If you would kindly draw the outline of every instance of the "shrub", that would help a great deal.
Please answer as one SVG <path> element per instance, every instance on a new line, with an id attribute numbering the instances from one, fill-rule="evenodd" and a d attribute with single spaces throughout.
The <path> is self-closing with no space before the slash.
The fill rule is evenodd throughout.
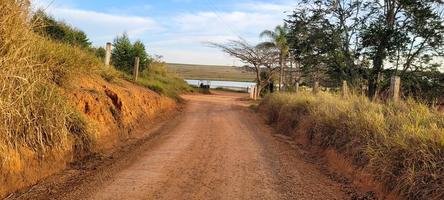
<path id="1" fill-rule="evenodd" d="M 37 10 L 39 11 L 35 12 L 32 18 L 32 22 L 34 23 L 34 28 L 33 26 L 34 31 L 44 36 L 46 36 L 57 41 L 84 48 L 90 47 L 91 43 L 88 38 L 84 32 L 68 25 L 65 23 L 56 20 L 52 17 L 47 14 L 42 10 Z"/>

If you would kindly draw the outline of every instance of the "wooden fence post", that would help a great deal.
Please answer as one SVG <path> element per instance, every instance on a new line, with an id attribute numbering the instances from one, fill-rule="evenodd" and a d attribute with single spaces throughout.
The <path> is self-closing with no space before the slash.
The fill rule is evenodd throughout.
<path id="1" fill-rule="evenodd" d="M 135 61 L 133 71 L 134 81 L 137 81 L 138 77 L 139 69 L 140 58 L 139 57 L 135 57 Z"/>
<path id="2" fill-rule="evenodd" d="M 105 65 L 108 66 L 110 65 L 111 56 L 112 46 L 112 45 L 109 41 L 106 45 L 105 51 L 106 49 L 105 60 Z"/>
<path id="3" fill-rule="evenodd" d="M 400 95 L 400 88 L 401 80 L 399 76 L 393 76 L 392 78 L 391 76 L 390 92 L 390 97 L 394 102 L 399 101 Z"/>
<path id="4" fill-rule="evenodd" d="M 299 88 L 300 84 L 298 80 L 296 83 L 295 90 L 295 92 L 298 93 L 299 92 Z"/>
<path id="5" fill-rule="evenodd" d="M 345 79 L 343 82 L 342 80 L 341 95 L 344 97 L 348 96 L 348 87 L 347 82 Z"/>
<path id="6" fill-rule="evenodd" d="M 315 81 L 313 87 L 313 93 L 315 94 L 319 92 L 319 82 L 317 81 Z"/>

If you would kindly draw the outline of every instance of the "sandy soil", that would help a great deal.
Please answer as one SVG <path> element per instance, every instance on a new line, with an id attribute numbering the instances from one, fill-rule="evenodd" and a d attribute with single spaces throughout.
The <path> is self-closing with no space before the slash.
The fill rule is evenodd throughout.
<path id="1" fill-rule="evenodd" d="M 49 179 L 24 193 L 11 196 L 11 199 L 201 199 L 350 199 L 342 190 L 340 184 L 332 180 L 322 173 L 318 164 L 308 162 L 300 152 L 284 141 L 287 138 L 273 136 L 273 132 L 256 113 L 249 109 L 247 103 L 241 100 L 239 94 L 235 94 L 219 92 L 213 95 L 195 95 L 183 96 L 189 101 L 183 112 L 174 119 L 161 124 L 149 131 L 149 137 L 137 141 L 114 154 L 92 159 L 91 163 L 74 165 L 72 169 Z"/>

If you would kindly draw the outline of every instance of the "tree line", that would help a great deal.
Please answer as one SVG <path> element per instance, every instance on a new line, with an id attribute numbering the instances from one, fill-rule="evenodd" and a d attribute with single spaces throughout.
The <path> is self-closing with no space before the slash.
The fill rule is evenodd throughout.
<path id="1" fill-rule="evenodd" d="M 279 86 L 286 90 L 291 90 L 295 83 L 310 84 L 317 80 L 327 87 L 337 87 L 345 79 L 352 88 L 361 88 L 365 85 L 367 96 L 372 99 L 384 92 L 387 88 L 390 77 L 394 75 L 401 77 L 402 83 L 403 95 L 432 100 L 439 99 L 444 88 L 443 82 L 444 76 L 439 70 L 441 66 L 444 40 L 443 11 L 443 3 L 439 0 L 302 0 L 281 26 L 272 31 L 265 31 L 260 35 L 270 38 L 269 42 L 252 45 L 241 40 L 228 42 L 227 44 L 215 45 L 231 55 L 240 59 L 253 68 L 259 74 L 264 71 L 273 72 L 268 75 L 279 80 Z M 273 66 L 279 68 L 278 73 L 266 69 L 270 64 L 264 64 L 261 58 L 247 49 L 259 50 L 263 48 L 271 48 L 276 50 L 267 50 L 275 53 L 268 56 L 275 58 Z M 259 80 L 260 88 L 267 88 L 262 84 L 269 84 Z M 261 67 L 254 67 L 259 63 Z M 243 56 L 235 55 L 241 53 Z"/>
<path id="2" fill-rule="evenodd" d="M 104 60 L 106 52 L 103 47 L 94 47 L 87 36 L 84 32 L 65 23 L 57 20 L 53 17 L 49 15 L 42 10 L 37 10 L 31 18 L 34 30 L 36 32 L 44 36 L 57 41 L 82 48 L 96 55 L 100 59 Z M 153 60 L 151 56 L 147 53 L 146 48 L 143 42 L 139 40 L 132 43 L 126 32 L 121 35 L 116 37 L 113 42 L 112 58 L 111 63 L 119 70 L 128 73 L 132 73 L 132 71 L 136 57 L 140 57 L 140 66 L 139 68 L 140 72 L 144 71 L 150 64 Z"/>

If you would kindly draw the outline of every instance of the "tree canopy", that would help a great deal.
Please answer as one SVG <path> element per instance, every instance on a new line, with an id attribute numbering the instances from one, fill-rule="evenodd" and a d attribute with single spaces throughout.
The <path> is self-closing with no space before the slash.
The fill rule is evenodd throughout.
<path id="1" fill-rule="evenodd" d="M 421 78 L 430 81 L 434 78 L 427 74 L 435 74 L 440 66 L 438 56 L 442 56 L 444 42 L 443 35 L 444 31 L 443 20 L 443 3 L 438 0 L 414 0 L 410 1 L 388 0 L 366 0 L 362 1 L 352 0 L 303 0 L 286 21 L 289 25 L 290 31 L 287 38 L 290 46 L 290 51 L 303 70 L 306 79 L 320 79 L 326 84 L 337 85 L 343 80 L 347 80 L 352 86 L 359 87 L 364 83 L 368 85 L 368 96 L 373 98 L 381 88 L 385 86 L 382 77 L 386 80 L 393 75 L 401 76 L 405 93 L 411 88 L 432 89 L 425 85 L 421 86 L 425 81 L 417 81 Z"/>

